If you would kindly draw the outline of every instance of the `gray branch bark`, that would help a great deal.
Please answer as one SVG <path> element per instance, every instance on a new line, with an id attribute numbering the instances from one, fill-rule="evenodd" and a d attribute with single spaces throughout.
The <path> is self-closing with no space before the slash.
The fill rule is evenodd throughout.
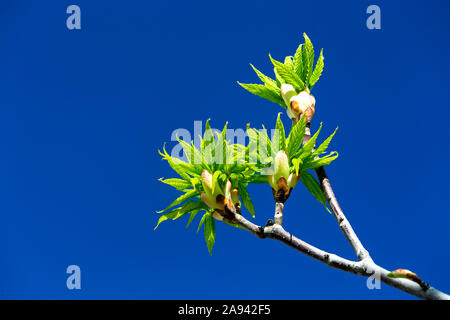
<path id="1" fill-rule="evenodd" d="M 389 271 L 375 264 L 371 258 L 367 257 L 359 261 L 352 261 L 341 257 L 335 254 L 329 253 L 314 246 L 300 239 L 283 229 L 282 225 L 276 224 L 269 224 L 265 227 L 259 226 L 251 222 L 239 214 L 235 214 L 233 219 L 229 221 L 249 231 L 256 236 L 262 239 L 267 238 L 273 239 L 281 242 L 300 252 L 334 268 L 359 275 L 365 276 L 375 280 L 379 280 L 389 285 L 416 296 L 423 299 L 436 300 L 450 300 L 450 296 L 432 287 L 430 287 L 425 290 L 417 283 L 407 279 L 392 278 L 387 276 Z"/>
<path id="2" fill-rule="evenodd" d="M 270 238 L 281 242 L 293 248 L 298 251 L 334 268 L 359 275 L 369 277 L 368 282 L 371 279 L 381 281 L 386 284 L 423 299 L 432 300 L 450 300 L 450 296 L 443 292 L 430 286 L 423 286 L 411 280 L 407 279 L 392 278 L 388 276 L 389 271 L 381 267 L 374 262 L 369 253 L 362 244 L 339 205 L 330 182 L 324 168 L 320 167 L 315 170 L 317 176 L 323 191 L 341 230 L 357 255 L 359 261 L 352 261 L 331 253 L 326 252 L 300 239 L 283 229 L 282 225 L 283 205 L 276 202 L 275 215 L 275 225 L 271 221 L 264 227 L 252 223 L 239 214 L 235 214 L 231 222 L 249 231 L 256 236 L 263 239 Z M 310 139 L 310 124 L 308 123 L 305 131 L 304 144 Z"/>

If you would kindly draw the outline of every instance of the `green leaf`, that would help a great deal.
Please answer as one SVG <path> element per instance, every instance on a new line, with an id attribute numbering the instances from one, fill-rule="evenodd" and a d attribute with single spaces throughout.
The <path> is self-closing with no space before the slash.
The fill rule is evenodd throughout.
<path id="1" fill-rule="evenodd" d="M 266 175 L 262 175 L 258 174 L 260 175 L 255 175 L 253 176 L 249 179 L 249 183 L 255 183 L 259 184 L 268 183 L 268 179 Z"/>
<path id="2" fill-rule="evenodd" d="M 166 220 L 171 219 L 176 216 L 180 208 L 176 208 L 160 216 L 160 218 L 158 220 L 157 224 L 154 229 L 155 231 L 161 223 Z"/>
<path id="3" fill-rule="evenodd" d="M 293 61 L 293 57 L 291 56 L 287 56 L 286 58 L 285 56 L 284 65 L 288 66 L 293 70 L 294 70 Z"/>
<path id="4" fill-rule="evenodd" d="M 198 195 L 198 194 L 197 190 L 190 190 L 188 191 L 179 197 L 174 201 L 165 209 L 161 211 L 157 212 L 159 213 L 162 213 L 166 211 L 170 208 L 194 197 Z"/>
<path id="5" fill-rule="evenodd" d="M 300 170 L 300 166 L 301 167 L 303 163 L 301 159 L 299 158 L 294 158 L 293 160 L 292 158 L 292 163 L 294 168 L 293 168 L 296 174 L 298 175 Z"/>
<path id="6" fill-rule="evenodd" d="M 214 195 L 218 193 L 220 188 L 219 184 L 217 180 L 218 180 L 218 177 L 223 173 L 220 171 L 216 171 L 213 173 L 212 180 L 212 186 L 211 188 L 212 192 Z"/>
<path id="7" fill-rule="evenodd" d="M 332 152 L 328 155 L 324 157 L 312 160 L 305 163 L 303 167 L 303 170 L 306 170 L 313 169 L 327 165 L 328 165 L 338 157 L 338 153 L 334 151 L 335 152 Z"/>
<path id="8" fill-rule="evenodd" d="M 298 152 L 303 142 L 305 131 L 306 126 L 305 117 L 301 117 L 299 121 L 294 125 L 289 134 L 288 140 L 288 144 L 286 150 L 287 155 L 291 158 Z"/>
<path id="9" fill-rule="evenodd" d="M 190 214 L 189 220 L 186 226 L 187 229 L 195 217 L 201 210 L 193 210 Z"/>
<path id="10" fill-rule="evenodd" d="M 196 232 L 198 233 L 202 225 L 204 224 L 205 218 L 208 214 L 212 214 L 208 212 L 205 212 L 205 213 L 202 217 L 200 221 Z"/>
<path id="11" fill-rule="evenodd" d="M 180 160 L 176 158 L 171 157 L 166 151 L 165 148 L 165 144 L 163 147 L 163 153 L 162 154 L 160 150 L 159 153 L 163 158 L 165 160 L 168 162 L 170 167 L 181 177 L 186 180 L 188 180 L 191 178 L 186 172 L 186 170 L 189 166 L 185 162 Z"/>
<path id="12" fill-rule="evenodd" d="M 174 220 L 175 220 L 189 213 L 194 210 L 207 208 L 205 204 L 202 201 L 193 200 L 185 202 L 178 212 L 177 215 L 172 218 Z"/>
<path id="13" fill-rule="evenodd" d="M 280 87 L 281 85 L 281 84 L 285 83 L 285 82 L 279 74 L 276 67 L 274 68 L 274 72 L 276 80 L 277 86 Z"/>
<path id="14" fill-rule="evenodd" d="M 314 56 L 314 49 L 312 43 L 306 33 L 303 34 L 303 35 L 305 39 L 305 51 L 304 66 L 306 69 L 305 76 L 304 80 L 305 84 L 309 84 L 309 79 L 311 76 L 313 70 Z"/>
<path id="15" fill-rule="evenodd" d="M 317 131 L 309 140 L 300 150 L 300 151 L 299 155 L 302 160 L 310 156 L 314 149 L 316 141 L 320 132 L 322 128 L 322 123 L 321 123 L 319 128 Z"/>
<path id="16" fill-rule="evenodd" d="M 323 71 L 324 65 L 323 49 L 322 49 L 314 70 L 309 80 L 309 86 L 311 90 L 315 84 L 319 79 Z"/>
<path id="17" fill-rule="evenodd" d="M 327 210 L 327 211 L 331 213 L 329 209 L 327 207 L 326 199 L 321 188 L 319 184 L 316 180 L 312 175 L 305 171 L 301 172 L 300 178 L 303 183 L 310 193 L 314 196 L 317 201 L 324 205 L 324 206 Z"/>
<path id="18" fill-rule="evenodd" d="M 211 128 L 209 122 L 209 118 L 206 122 L 205 127 L 205 131 L 203 136 L 202 145 L 202 152 L 203 160 L 213 171 L 214 157 L 215 141 L 214 134 Z"/>
<path id="19" fill-rule="evenodd" d="M 201 155 L 198 151 L 193 145 L 186 142 L 180 139 L 178 139 L 179 144 L 182 146 L 184 154 L 185 154 L 187 159 L 189 163 L 183 165 L 183 170 L 187 171 L 188 173 L 201 175 L 203 168 L 201 164 L 195 164 L 200 158 L 201 160 Z M 181 159 L 176 159 L 175 162 L 182 161 Z"/>
<path id="20" fill-rule="evenodd" d="M 286 148 L 286 142 L 285 131 L 284 126 L 280 118 L 280 114 L 282 113 L 278 113 L 278 115 L 275 128 L 279 133 L 278 137 L 279 139 L 279 150 L 285 150 Z"/>
<path id="21" fill-rule="evenodd" d="M 218 168 L 222 168 L 223 166 L 226 162 L 227 146 L 226 135 L 227 125 L 225 125 L 225 126 L 221 133 L 218 134 L 217 141 L 215 148 L 215 161 L 218 165 Z"/>
<path id="22" fill-rule="evenodd" d="M 254 219 L 255 216 L 255 212 L 254 207 L 247 190 L 246 191 L 246 187 L 241 183 L 239 183 L 238 186 L 238 191 L 241 198 L 243 204 L 251 214 Z"/>
<path id="23" fill-rule="evenodd" d="M 256 73 L 260 79 L 267 87 L 271 87 L 275 89 L 279 89 L 277 85 L 276 81 L 267 76 L 262 73 L 251 64 L 250 64 L 253 69 Z"/>
<path id="24" fill-rule="evenodd" d="M 312 153 L 311 157 L 313 158 L 322 154 L 326 151 L 332 139 L 337 131 L 338 128 L 336 128 L 334 132 Z"/>
<path id="25" fill-rule="evenodd" d="M 191 163 L 196 164 L 202 164 L 202 155 L 200 151 L 196 148 L 193 141 L 191 143 Z"/>
<path id="26" fill-rule="evenodd" d="M 295 73 L 301 78 L 302 78 L 303 67 L 302 56 L 302 50 L 303 44 L 300 44 L 298 47 L 294 56 L 293 64 Z"/>
<path id="27" fill-rule="evenodd" d="M 285 108 L 286 107 L 284 102 L 281 96 L 281 94 L 277 94 L 272 90 L 268 87 L 260 84 L 246 84 L 238 82 L 239 85 L 248 91 L 260 97 L 268 100 L 275 103 L 279 104 Z"/>
<path id="28" fill-rule="evenodd" d="M 176 208 L 168 212 L 167 212 L 160 217 L 156 226 L 154 229 L 155 231 L 161 222 L 162 222 L 169 219 L 175 220 L 183 216 L 192 211 L 197 211 L 197 212 L 202 209 L 206 209 L 208 207 L 201 201 L 192 201 L 194 200 L 184 203 L 182 207 Z M 190 222 L 187 224 L 189 225 Z M 189 220 L 191 221 L 192 219 Z"/>
<path id="29" fill-rule="evenodd" d="M 212 255 L 212 249 L 215 242 L 215 222 L 213 217 L 211 213 L 208 213 L 204 215 L 205 219 L 204 224 L 204 235 L 210 255 Z"/>
<path id="30" fill-rule="evenodd" d="M 175 178 L 165 179 L 161 178 L 158 180 L 173 187 L 177 189 L 178 190 L 182 190 L 188 188 L 192 186 L 191 182 L 189 181 L 184 180 Z"/>
<path id="31" fill-rule="evenodd" d="M 280 62 L 275 60 L 269 55 L 270 58 L 276 70 L 279 75 L 286 83 L 290 84 L 296 88 L 297 90 L 301 91 L 305 88 L 305 84 L 289 65 L 286 65 Z"/>
<path id="32" fill-rule="evenodd" d="M 264 165 L 270 163 L 272 159 L 271 155 L 272 145 L 266 129 L 265 129 L 263 125 L 263 129 L 257 132 L 259 144 L 258 145 L 258 154 L 260 162 Z"/>

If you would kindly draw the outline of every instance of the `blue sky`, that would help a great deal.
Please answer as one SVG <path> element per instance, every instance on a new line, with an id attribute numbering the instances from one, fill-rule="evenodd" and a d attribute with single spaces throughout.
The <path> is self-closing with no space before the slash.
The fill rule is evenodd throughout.
<path id="1" fill-rule="evenodd" d="M 450 240 L 448 206 L 450 170 L 448 144 L 450 48 L 449 2 L 441 1 L 174 1 L 165 3 L 150 1 L 35 1 L 3 0 L 0 5 L 0 131 L 1 135 L 0 230 L 0 298 L 20 299 L 409 299 L 413 297 L 383 284 L 381 290 L 367 290 L 365 278 L 329 268 L 275 241 L 258 239 L 249 233 L 218 224 L 213 256 L 208 254 L 202 234 L 195 234 L 195 227 L 185 228 L 186 219 L 163 223 L 157 231 L 153 231 L 158 215 L 154 212 L 165 207 L 178 193 L 156 179 L 174 175 L 156 151 L 169 141 L 174 128 L 193 130 L 194 120 L 212 119 L 212 126 L 221 127 L 227 120 L 230 128 L 245 128 L 245 124 L 272 126 L 281 107 L 247 93 L 235 82 L 258 82 L 248 63 L 271 75 L 269 53 L 278 60 L 294 52 L 305 31 L 318 49 L 324 47 L 325 71 L 314 91 L 317 101 L 313 129 L 324 122 L 323 138 L 339 126 L 332 147 L 341 154 L 328 171 L 342 208 L 373 258 L 386 269 L 409 268 L 443 291 L 450 292 Z M 300 185 L 286 204 L 284 225 L 289 231 L 320 248 L 352 259 L 356 258 L 334 220 Z M 256 222 L 262 224 L 273 215 L 273 200 L 268 186 L 250 186 L 256 209 Z M 72 3 L 82 7 L 82 29 L 71 31 L 66 28 L 66 7 Z M 66 267 L 79 264 L 82 274 L 82 290 L 66 289 Z M 366 29 L 366 7 L 372 3 L 381 6 L 381 30 Z"/>

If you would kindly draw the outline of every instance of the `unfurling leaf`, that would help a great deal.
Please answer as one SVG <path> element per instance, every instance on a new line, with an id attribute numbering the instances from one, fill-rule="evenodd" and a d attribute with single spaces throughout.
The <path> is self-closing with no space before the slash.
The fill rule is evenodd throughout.
<path id="1" fill-rule="evenodd" d="M 241 183 L 240 184 L 239 182 L 238 187 L 239 194 L 242 200 L 243 205 L 247 208 L 247 210 L 251 213 L 252 217 L 255 217 L 255 213 L 254 206 L 247 191 L 245 186 Z"/>
<path id="2" fill-rule="evenodd" d="M 215 241 L 215 220 L 212 215 L 211 213 L 206 213 L 204 217 L 205 217 L 204 224 L 204 235 L 210 255 L 212 255 L 212 249 L 214 245 Z"/>
<path id="3" fill-rule="evenodd" d="M 328 165 L 338 157 L 338 153 L 334 151 L 335 152 L 332 152 L 328 155 L 321 158 L 319 158 L 306 162 L 303 167 L 304 170 L 314 169 L 320 167 Z"/>
<path id="4" fill-rule="evenodd" d="M 334 132 L 313 152 L 311 156 L 313 158 L 322 154 L 326 151 L 332 139 L 337 131 L 338 128 L 336 128 Z"/>
<path id="5" fill-rule="evenodd" d="M 284 81 L 286 83 L 290 84 L 300 91 L 304 89 L 305 89 L 305 85 L 301 78 L 295 73 L 293 69 L 290 65 L 286 65 L 276 60 L 275 60 L 269 55 L 270 58 L 278 74 Z"/>
<path id="6" fill-rule="evenodd" d="M 303 140 L 305 132 L 306 125 L 305 121 L 305 117 L 301 117 L 300 119 L 292 128 L 288 138 L 288 144 L 286 150 L 286 152 L 291 159 L 299 150 L 303 142 Z"/>
<path id="7" fill-rule="evenodd" d="M 253 69 L 257 74 L 260 79 L 267 87 L 271 87 L 276 90 L 278 87 L 276 81 L 266 76 L 257 69 L 251 64 L 250 64 Z"/>
<path id="8" fill-rule="evenodd" d="M 183 203 L 183 202 L 192 198 L 199 195 L 197 190 L 188 190 L 188 191 L 179 197 L 170 204 L 166 209 L 159 211 L 158 212 L 158 213 L 162 213 L 166 211 L 170 208 L 179 204 Z"/>
<path id="9" fill-rule="evenodd" d="M 312 89 L 316 82 L 319 80 L 322 73 L 323 72 L 324 64 L 323 49 L 322 49 L 314 70 L 309 80 L 309 85 L 310 89 Z"/>
<path id="10" fill-rule="evenodd" d="M 188 181 L 181 179 L 174 178 L 166 179 L 161 178 L 158 180 L 173 187 L 177 189 L 178 190 L 182 190 L 191 187 L 192 185 L 190 181 Z"/>
<path id="11" fill-rule="evenodd" d="M 279 104 L 283 107 L 285 107 L 285 105 L 283 99 L 281 98 L 281 94 L 277 94 L 275 91 L 268 87 L 264 85 L 258 84 L 246 84 L 238 82 L 239 85 L 248 91 L 260 97 L 268 100 L 275 103 Z"/>
<path id="12" fill-rule="evenodd" d="M 303 183 L 310 193 L 314 196 L 316 200 L 322 204 L 323 204 L 327 211 L 331 213 L 327 206 L 326 199 L 324 194 L 319 184 L 316 180 L 312 175 L 305 171 L 303 171 L 300 176 L 300 178 Z"/>
<path id="13" fill-rule="evenodd" d="M 278 113 L 277 121 L 276 124 L 275 129 L 278 130 L 278 142 L 279 150 L 285 150 L 286 148 L 286 142 L 285 131 L 284 126 L 280 118 L 280 114 L 282 113 Z"/>

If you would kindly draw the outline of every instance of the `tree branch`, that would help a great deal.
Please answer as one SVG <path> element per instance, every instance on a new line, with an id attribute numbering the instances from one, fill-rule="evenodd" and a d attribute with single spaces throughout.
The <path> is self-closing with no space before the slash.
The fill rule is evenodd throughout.
<path id="1" fill-rule="evenodd" d="M 280 202 L 276 202 L 275 211 L 274 219 L 275 223 L 281 226 L 282 224 L 283 215 L 284 203 Z"/>
<path id="2" fill-rule="evenodd" d="M 369 277 L 368 282 L 372 279 L 379 280 L 391 286 L 416 296 L 423 299 L 438 300 L 450 300 L 450 296 L 432 287 L 421 285 L 411 280 L 407 279 L 392 278 L 388 276 L 389 271 L 375 264 L 369 253 L 364 247 L 351 226 L 340 207 L 324 168 L 320 167 L 315 170 L 317 176 L 323 191 L 341 230 L 351 245 L 360 261 L 354 261 L 348 260 L 337 255 L 326 252 L 296 237 L 283 229 L 282 225 L 283 204 L 277 202 L 275 210 L 275 225 L 270 219 L 265 227 L 258 226 L 249 221 L 239 214 L 235 213 L 231 222 L 249 231 L 259 238 L 270 238 L 281 242 L 321 262 L 337 269 L 367 277 Z M 311 135 L 310 130 L 310 123 L 307 123 L 303 144 L 309 141 Z"/>
<path id="3" fill-rule="evenodd" d="M 320 167 L 315 169 L 315 171 L 322 189 L 335 217 L 341 230 L 345 236 L 355 252 L 357 256 L 360 260 L 367 259 L 371 259 L 369 252 L 366 250 L 357 236 L 349 222 L 341 209 L 333 191 L 332 187 L 328 178 L 324 167 Z M 303 144 L 306 144 L 309 140 L 311 135 L 310 128 L 310 123 L 307 123 L 304 137 Z"/>
<path id="4" fill-rule="evenodd" d="M 375 279 L 380 280 L 389 285 L 414 295 L 422 299 L 439 300 L 450 300 L 450 296 L 432 287 L 424 289 L 417 283 L 407 279 L 400 279 L 388 277 L 389 271 L 377 265 L 369 258 L 364 259 L 360 261 L 354 261 L 348 260 L 337 255 L 326 252 L 296 237 L 290 233 L 284 230 L 282 226 L 277 224 L 269 224 L 264 227 L 259 226 L 249 221 L 240 214 L 234 214 L 234 218 L 230 222 L 240 227 L 249 231 L 259 238 L 270 238 L 281 242 L 321 262 L 337 269 Z"/>

